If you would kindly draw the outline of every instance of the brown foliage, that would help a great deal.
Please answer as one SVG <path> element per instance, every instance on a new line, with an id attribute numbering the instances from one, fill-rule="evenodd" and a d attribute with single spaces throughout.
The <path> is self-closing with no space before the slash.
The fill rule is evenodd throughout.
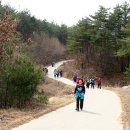
<path id="1" fill-rule="evenodd" d="M 34 40 L 36 43 L 36 45 L 33 51 L 33 56 L 34 58 L 37 62 L 38 63 L 46 65 L 52 62 L 55 62 L 59 60 L 64 57 L 64 45 L 62 45 L 58 39 L 59 38 L 51 37 L 47 36 L 49 35 L 43 34 L 35 34 L 34 36 Z"/>
<path id="2" fill-rule="evenodd" d="M 5 48 L 8 44 L 9 45 L 14 48 L 15 48 L 17 42 L 18 32 L 16 30 L 17 24 L 18 26 L 18 21 L 15 19 L 11 17 L 13 16 L 5 16 L 4 18 L 0 19 L 0 60 L 8 59 L 8 55 L 5 50 Z"/>

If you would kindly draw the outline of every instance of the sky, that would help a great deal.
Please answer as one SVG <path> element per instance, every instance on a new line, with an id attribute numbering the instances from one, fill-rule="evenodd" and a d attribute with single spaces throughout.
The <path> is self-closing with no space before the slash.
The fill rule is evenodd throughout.
<path id="1" fill-rule="evenodd" d="M 116 6 L 117 4 L 121 4 L 125 2 L 125 1 L 129 3 L 130 3 L 130 0 L 1 0 L 3 5 L 5 4 L 9 4 L 10 6 L 15 8 L 17 11 L 26 10 L 26 9 L 30 11 L 31 15 L 32 15 L 39 19 L 43 20 L 45 19 L 50 22 L 54 21 L 56 23 L 60 25 L 63 24 L 65 24 L 69 26 L 73 26 L 75 24 L 80 20 L 85 17 L 92 15 L 99 9 L 99 5 L 101 5 L 107 8 L 112 8 Z"/>

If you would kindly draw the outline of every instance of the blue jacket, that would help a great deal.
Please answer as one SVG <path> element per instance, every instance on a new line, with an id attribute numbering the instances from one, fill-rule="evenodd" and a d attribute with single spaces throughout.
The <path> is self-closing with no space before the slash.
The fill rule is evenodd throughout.
<path id="1" fill-rule="evenodd" d="M 92 78 L 91 80 L 91 84 L 95 84 L 95 78 Z"/>
<path id="2" fill-rule="evenodd" d="M 85 88 L 86 87 L 77 85 L 75 88 L 75 91 L 74 92 L 76 100 L 79 98 L 82 99 L 84 99 L 84 95 L 82 94 L 85 94 Z"/>

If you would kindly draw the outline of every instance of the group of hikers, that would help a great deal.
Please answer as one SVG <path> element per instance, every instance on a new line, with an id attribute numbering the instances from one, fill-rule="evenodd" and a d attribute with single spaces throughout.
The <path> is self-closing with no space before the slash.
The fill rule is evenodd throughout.
<path id="1" fill-rule="evenodd" d="M 53 73 L 55 78 L 57 78 L 62 77 L 63 73 L 63 71 L 61 70 L 55 69 Z"/>
<path id="2" fill-rule="evenodd" d="M 100 90 L 101 88 L 102 81 L 101 78 L 97 77 L 99 78 L 93 76 L 91 77 L 84 78 L 86 77 L 82 76 L 81 78 L 76 74 L 74 74 L 72 80 L 73 78 L 73 80 L 76 84 L 76 86 L 74 92 L 75 97 L 76 101 L 76 110 L 79 111 L 79 107 L 82 112 L 84 100 L 85 90 L 85 85 L 89 90 L 90 86 L 93 90 L 95 88 L 95 84 L 97 81 L 97 86 Z M 60 69 L 54 69 L 54 70 L 53 74 L 55 78 L 57 78 L 62 77 L 63 73 L 64 72 Z M 47 68 L 43 68 L 44 73 L 46 74 L 48 73 L 48 69 Z M 52 67 L 54 67 L 55 63 L 52 63 Z"/>
<path id="3" fill-rule="evenodd" d="M 63 73 L 64 72 L 60 69 L 61 70 L 57 69 L 54 69 L 54 70 L 53 74 L 55 78 L 57 78 L 62 77 Z M 54 61 L 53 63 L 52 61 L 51 66 L 54 67 L 55 65 Z"/>
<path id="4" fill-rule="evenodd" d="M 87 87 L 89 90 L 90 87 L 94 89 L 95 88 L 95 84 L 97 81 L 97 86 L 100 90 L 101 88 L 101 84 L 102 82 L 100 77 L 96 78 L 94 76 L 85 78 L 83 75 L 81 78 L 80 78 L 76 75 L 78 74 L 74 74 L 73 78 L 72 78 L 75 83 L 78 84 L 79 83 L 79 79 L 81 79 L 83 80 L 83 85 L 86 85 L 86 89 Z"/>
<path id="5" fill-rule="evenodd" d="M 82 112 L 84 100 L 85 90 L 85 84 L 87 89 L 88 87 L 88 90 L 91 84 L 91 88 L 95 89 L 94 88 L 95 86 L 95 82 L 97 82 L 98 88 L 102 89 L 101 88 L 101 82 L 102 84 L 101 78 L 96 78 L 93 76 L 90 78 L 87 77 L 85 81 L 85 78 L 82 76 L 80 79 L 76 74 L 73 76 L 73 80 L 76 84 L 76 86 L 74 92 L 75 97 L 76 101 L 76 110 L 79 111 L 79 107 Z"/>

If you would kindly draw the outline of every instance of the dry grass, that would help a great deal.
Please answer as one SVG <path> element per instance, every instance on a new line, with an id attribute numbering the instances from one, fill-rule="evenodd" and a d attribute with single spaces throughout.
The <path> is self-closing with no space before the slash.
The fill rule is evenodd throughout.
<path id="1" fill-rule="evenodd" d="M 27 122 L 31 120 L 47 113 L 56 110 L 58 108 L 62 107 L 73 102 L 74 102 L 74 98 L 72 92 L 73 94 L 73 88 L 62 83 L 52 80 L 48 78 L 46 78 L 46 82 L 43 84 L 38 86 L 39 90 L 43 90 L 48 97 L 49 99 L 49 103 L 47 105 L 43 104 L 32 104 L 32 105 L 25 108 L 21 110 L 13 108 L 9 109 L 1 109 L 0 112 L 0 130 L 8 130 L 14 127 L 18 126 Z"/>
<path id="2" fill-rule="evenodd" d="M 53 81 L 52 83 L 52 79 L 47 78 L 44 84 L 39 86 L 38 87 L 41 92 L 43 90 L 47 95 L 47 96 L 51 97 L 59 95 L 57 96 L 68 95 L 69 95 L 73 93 L 73 88 L 72 87 L 62 83 L 58 81 L 53 80 Z"/>

